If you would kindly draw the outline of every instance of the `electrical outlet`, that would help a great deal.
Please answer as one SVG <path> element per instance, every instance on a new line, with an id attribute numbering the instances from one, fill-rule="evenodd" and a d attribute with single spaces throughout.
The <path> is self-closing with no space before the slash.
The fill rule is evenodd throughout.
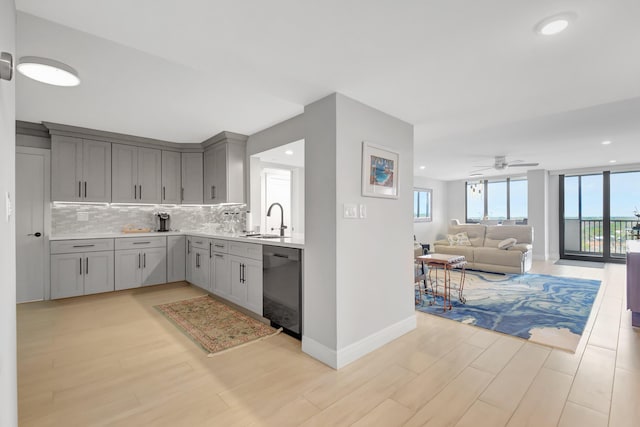
<path id="1" fill-rule="evenodd" d="M 356 204 L 344 204 L 344 218 L 351 219 L 357 219 L 358 217 L 358 208 Z"/>

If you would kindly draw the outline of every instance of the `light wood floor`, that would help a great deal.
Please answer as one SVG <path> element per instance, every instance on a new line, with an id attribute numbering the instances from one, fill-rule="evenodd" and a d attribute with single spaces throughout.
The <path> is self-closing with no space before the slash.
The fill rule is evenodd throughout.
<path id="1" fill-rule="evenodd" d="M 347 425 L 366 426 L 445 426 L 636 426 L 640 416 L 640 331 L 630 326 L 630 313 L 624 310 L 625 269 L 623 265 L 607 265 L 606 270 L 536 263 L 533 272 L 604 280 L 577 354 L 572 354 L 418 312 L 418 329 L 337 372 L 300 352 L 300 343 L 284 334 L 210 358 L 151 307 L 155 305 L 198 295 L 204 292 L 186 285 L 167 285 L 141 290 L 18 306 L 19 410 L 20 426 L 119 425 L 197 426 L 292 425 L 319 426 Z"/>

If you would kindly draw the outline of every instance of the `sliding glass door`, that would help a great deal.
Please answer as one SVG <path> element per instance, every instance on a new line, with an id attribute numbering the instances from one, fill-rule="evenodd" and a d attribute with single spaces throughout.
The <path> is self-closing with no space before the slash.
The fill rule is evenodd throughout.
<path id="1" fill-rule="evenodd" d="M 640 189 L 636 188 L 640 178 L 640 172 L 625 172 L 613 173 L 606 171 L 602 173 L 570 176 L 560 175 L 560 223 L 561 227 L 560 252 L 562 258 L 605 261 L 623 261 L 625 256 L 625 240 L 631 238 L 635 223 L 634 212 L 636 205 L 640 205 Z"/>

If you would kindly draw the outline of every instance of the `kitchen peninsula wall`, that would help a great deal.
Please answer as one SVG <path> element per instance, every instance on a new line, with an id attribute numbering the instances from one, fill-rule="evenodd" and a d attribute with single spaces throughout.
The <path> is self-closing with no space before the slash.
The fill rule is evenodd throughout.
<path id="1" fill-rule="evenodd" d="M 170 225 L 172 230 L 200 232 L 241 232 L 245 229 L 246 205 L 220 206 L 171 206 L 111 205 L 65 204 L 51 203 L 51 235 L 56 236 L 86 233 L 117 233 L 127 226 L 134 228 L 146 228 L 157 229 L 155 212 L 167 212 L 172 216 Z"/>

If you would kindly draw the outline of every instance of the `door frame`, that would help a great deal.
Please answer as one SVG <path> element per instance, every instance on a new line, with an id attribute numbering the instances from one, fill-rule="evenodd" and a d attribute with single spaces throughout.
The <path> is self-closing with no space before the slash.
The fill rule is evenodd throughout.
<path id="1" fill-rule="evenodd" d="M 43 225 L 44 255 L 45 258 L 44 263 L 45 268 L 44 275 L 44 300 L 51 300 L 50 277 L 50 248 L 49 239 L 51 231 L 51 155 L 51 150 L 47 149 L 20 146 L 16 146 L 16 157 L 18 154 L 33 155 L 39 155 L 44 157 L 44 194 L 43 199 L 44 212 Z"/>

